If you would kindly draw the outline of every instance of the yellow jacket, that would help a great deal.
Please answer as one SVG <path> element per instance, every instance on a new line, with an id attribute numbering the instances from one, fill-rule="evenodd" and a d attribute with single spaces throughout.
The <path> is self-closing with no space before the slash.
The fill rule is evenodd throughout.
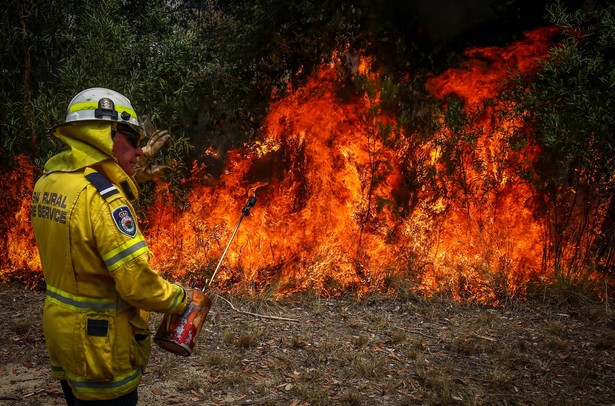
<path id="1" fill-rule="evenodd" d="M 135 212 L 128 199 L 138 197 L 138 188 L 131 178 L 120 168 L 112 157 L 111 124 L 93 121 L 62 125 L 55 133 L 69 148 L 46 162 L 44 175 L 37 181 L 33 194 L 31 215 L 47 288 L 43 325 L 54 378 L 68 380 L 77 398 L 84 400 L 100 400 L 117 398 L 134 390 L 140 382 L 143 370 L 150 356 L 151 344 L 148 327 L 149 311 L 168 313 L 181 313 L 187 305 L 185 291 L 179 286 L 162 279 L 149 265 L 150 252 L 137 224 Z"/>

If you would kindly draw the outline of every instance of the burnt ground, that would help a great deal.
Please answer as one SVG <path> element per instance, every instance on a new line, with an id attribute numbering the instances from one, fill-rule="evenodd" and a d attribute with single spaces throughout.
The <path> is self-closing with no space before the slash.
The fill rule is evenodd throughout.
<path id="1" fill-rule="evenodd" d="M 615 319 L 608 303 L 595 303 L 581 300 L 574 304 L 516 303 L 500 309 L 412 297 L 402 298 L 346 298 L 325 299 L 306 294 L 278 302 L 261 298 L 222 297 L 212 294 L 213 304 L 192 357 L 181 357 L 165 352 L 154 345 L 152 357 L 139 391 L 140 405 L 536 405 L 615 405 Z M 44 293 L 13 285 L 0 285 L 0 405 L 64 405 L 59 385 L 50 378 L 41 323 Z M 156 314 L 151 326 L 154 331 L 161 316 Z"/>

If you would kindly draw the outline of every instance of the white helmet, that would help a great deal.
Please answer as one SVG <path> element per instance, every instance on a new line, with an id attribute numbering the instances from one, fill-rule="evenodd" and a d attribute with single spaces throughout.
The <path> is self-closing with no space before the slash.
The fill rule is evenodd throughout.
<path id="1" fill-rule="evenodd" d="M 127 125 L 139 134 L 145 136 L 144 128 L 132 106 L 130 100 L 123 95 L 111 89 L 97 87 L 84 90 L 77 94 L 71 101 L 68 107 L 64 124 L 77 121 L 106 120 L 116 123 Z"/>

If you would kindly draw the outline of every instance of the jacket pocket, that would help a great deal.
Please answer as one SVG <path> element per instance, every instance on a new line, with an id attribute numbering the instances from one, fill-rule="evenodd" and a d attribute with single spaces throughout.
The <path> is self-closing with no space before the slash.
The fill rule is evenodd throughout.
<path id="1" fill-rule="evenodd" d="M 149 336 L 150 334 L 147 321 L 142 318 L 140 314 L 137 314 L 130 319 L 129 322 L 131 326 L 132 334 L 130 341 L 130 361 L 133 367 L 140 367 L 145 368 L 150 356 L 151 350 L 151 341 Z"/>
<path id="2" fill-rule="evenodd" d="M 86 315 L 83 328 L 83 349 L 85 369 L 84 378 L 95 381 L 108 381 L 114 379 L 113 362 L 113 339 L 115 331 L 114 320 L 112 317 L 107 317 L 99 315 Z"/>

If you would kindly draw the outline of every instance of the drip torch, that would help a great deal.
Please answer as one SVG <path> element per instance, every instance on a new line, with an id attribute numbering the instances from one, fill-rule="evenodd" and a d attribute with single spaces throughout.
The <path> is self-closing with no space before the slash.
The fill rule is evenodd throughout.
<path id="1" fill-rule="evenodd" d="M 208 312 L 211 306 L 211 299 L 202 291 L 205 289 L 194 288 L 193 293 L 193 300 L 182 314 L 166 314 L 163 318 L 161 323 L 154 337 L 154 342 L 163 349 L 178 355 L 187 356 L 191 355 L 195 345 L 197 337 L 202 327 Z M 212 275 L 207 282 L 205 288 L 209 288 L 220 267 L 244 217 L 250 216 L 250 211 L 254 206 L 256 202 L 256 198 L 252 195 L 242 210 L 242 213 L 234 230 Z"/>

